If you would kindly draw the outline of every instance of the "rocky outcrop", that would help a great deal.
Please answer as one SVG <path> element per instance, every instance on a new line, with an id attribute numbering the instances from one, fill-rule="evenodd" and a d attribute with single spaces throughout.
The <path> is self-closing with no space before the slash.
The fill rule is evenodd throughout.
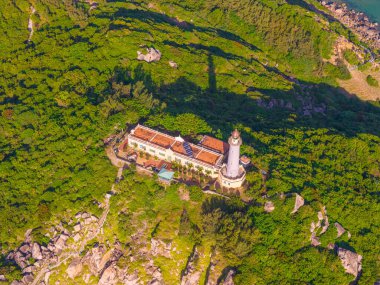
<path id="1" fill-rule="evenodd" d="M 304 97 L 299 95 L 295 97 L 299 103 L 299 107 L 295 108 L 291 102 L 283 99 L 278 99 L 272 98 L 268 101 L 261 98 L 257 99 L 257 105 L 262 108 L 268 109 L 272 109 L 276 108 L 286 110 L 293 111 L 297 111 L 301 115 L 306 116 L 310 116 L 314 114 L 320 114 L 325 115 L 327 108 L 324 103 L 318 104 L 315 101 L 312 97 Z M 303 87 L 305 86 L 300 86 Z"/>
<path id="2" fill-rule="evenodd" d="M 161 58 L 161 52 L 158 50 L 154 48 L 147 48 L 147 54 L 144 55 L 144 54 L 139 51 L 137 51 L 137 59 L 141 61 L 145 61 L 149 63 L 152 62 L 156 62 L 160 60 Z"/>
<path id="3" fill-rule="evenodd" d="M 28 42 L 30 42 L 32 38 L 34 31 L 34 24 L 32 19 L 32 15 L 34 15 L 36 11 L 34 7 L 32 6 L 30 6 L 30 11 L 31 11 L 28 21 L 28 29 L 29 33 Z"/>
<path id="4" fill-rule="evenodd" d="M 196 260 L 198 259 L 199 255 L 199 254 L 196 247 L 195 246 L 192 254 L 189 259 L 186 267 L 183 273 L 183 275 L 181 279 L 181 285 L 188 285 L 199 284 L 199 280 L 202 272 L 197 270 L 196 267 Z"/>
<path id="5" fill-rule="evenodd" d="M 373 47 L 380 50 L 380 28 L 378 23 L 374 23 L 370 21 L 368 17 L 363 13 L 353 10 L 349 9 L 345 3 L 339 3 L 331 1 L 322 1 L 320 0 L 321 4 L 325 7 L 331 12 L 333 16 L 357 34 L 359 38 L 363 41 L 369 43 Z"/>
<path id="6" fill-rule="evenodd" d="M 296 196 L 294 208 L 292 212 L 291 212 L 292 214 L 296 213 L 299 209 L 301 207 L 304 205 L 304 198 L 302 197 L 297 193 L 296 192 Z"/>
<path id="7" fill-rule="evenodd" d="M 162 276 L 161 269 L 158 267 L 154 265 L 153 260 L 151 260 L 146 264 L 145 269 L 146 273 L 152 277 L 152 279 L 146 284 L 151 285 L 164 285 L 164 281 Z"/>
<path id="8" fill-rule="evenodd" d="M 267 201 L 264 206 L 264 211 L 268 213 L 272 212 L 273 210 L 274 212 L 275 207 L 272 201 Z"/>
<path id="9" fill-rule="evenodd" d="M 311 245 L 315 246 L 319 246 L 321 244 L 319 240 L 318 234 L 320 235 L 324 234 L 327 230 L 329 226 L 329 222 L 327 214 L 327 210 L 324 206 L 320 212 L 319 210 L 317 214 L 318 220 L 319 221 L 315 223 L 314 221 L 312 222 L 310 227 L 311 237 L 310 236 Z"/>
<path id="10" fill-rule="evenodd" d="M 338 256 L 339 257 L 346 272 L 347 273 L 354 275 L 356 277 L 358 276 L 362 269 L 362 256 L 349 250 L 341 248 L 338 248 L 337 252 Z"/>

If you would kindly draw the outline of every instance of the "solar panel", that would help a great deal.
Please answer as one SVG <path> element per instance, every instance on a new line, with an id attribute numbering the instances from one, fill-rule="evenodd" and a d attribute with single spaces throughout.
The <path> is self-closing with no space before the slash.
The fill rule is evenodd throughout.
<path id="1" fill-rule="evenodd" d="M 183 146 L 186 152 L 189 157 L 193 157 L 193 152 L 188 142 L 183 142 Z"/>

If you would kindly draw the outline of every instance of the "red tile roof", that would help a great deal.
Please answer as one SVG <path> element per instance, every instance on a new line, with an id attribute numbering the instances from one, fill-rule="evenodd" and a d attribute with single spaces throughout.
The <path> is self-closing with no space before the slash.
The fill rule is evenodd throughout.
<path id="1" fill-rule="evenodd" d="M 194 159 L 209 164 L 214 165 L 218 162 L 222 155 L 226 153 L 228 149 L 228 144 L 222 141 L 208 136 L 204 136 L 199 146 L 189 143 L 192 150 Z M 158 146 L 166 148 L 171 148 L 175 152 L 184 156 L 188 156 L 182 142 L 171 136 L 165 134 L 140 125 L 138 125 L 131 133 L 131 135 L 142 140 L 146 141 Z"/>
<path id="2" fill-rule="evenodd" d="M 225 142 L 215 138 L 205 135 L 202 139 L 200 143 L 199 143 L 200 145 L 218 152 L 224 154 L 228 151 L 229 147 L 228 143 Z"/>

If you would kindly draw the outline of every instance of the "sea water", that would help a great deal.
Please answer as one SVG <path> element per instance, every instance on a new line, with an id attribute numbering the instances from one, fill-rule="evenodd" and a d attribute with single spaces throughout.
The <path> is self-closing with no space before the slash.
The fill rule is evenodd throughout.
<path id="1" fill-rule="evenodd" d="M 379 22 L 380 24 L 380 0 L 334 0 L 337 2 L 343 2 L 347 3 L 349 7 L 356 10 L 357 11 L 363 12 L 372 20 L 370 21 Z"/>

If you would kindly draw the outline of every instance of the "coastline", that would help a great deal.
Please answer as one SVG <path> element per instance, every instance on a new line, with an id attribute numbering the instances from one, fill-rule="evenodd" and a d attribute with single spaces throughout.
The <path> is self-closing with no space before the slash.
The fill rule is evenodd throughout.
<path id="1" fill-rule="evenodd" d="M 366 14 L 355 10 L 350 8 L 346 3 L 341 3 L 330 1 L 318 0 L 319 3 L 330 11 L 331 15 L 343 24 L 354 32 L 358 36 L 360 40 L 369 44 L 373 48 L 380 51 L 380 25 L 376 22 L 372 22 Z"/>

